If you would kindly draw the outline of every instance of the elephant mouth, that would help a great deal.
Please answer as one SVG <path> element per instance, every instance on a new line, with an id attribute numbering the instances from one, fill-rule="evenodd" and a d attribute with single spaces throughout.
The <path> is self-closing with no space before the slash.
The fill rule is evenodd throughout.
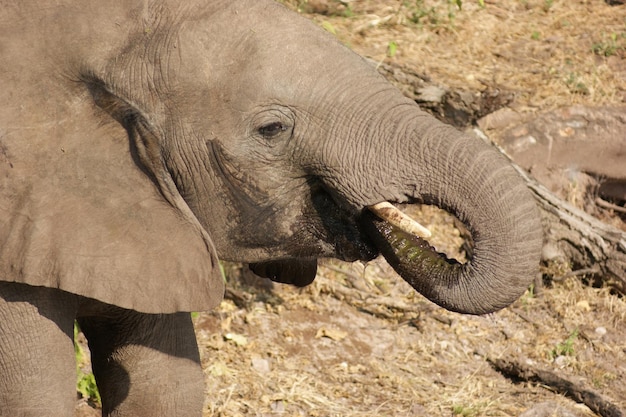
<path id="1" fill-rule="evenodd" d="M 431 237 L 431 233 L 430 230 L 406 214 L 389 202 L 385 201 L 368 207 L 369 210 L 382 220 L 392 226 L 410 235 L 420 237 L 424 239 Z"/>
<path id="2" fill-rule="evenodd" d="M 424 239 L 431 237 L 431 232 L 418 222 L 410 217 L 390 203 L 385 201 L 368 207 L 358 219 L 358 231 L 347 234 L 341 233 L 335 236 L 335 246 L 338 257 L 347 261 L 361 260 L 368 261 L 380 254 L 397 270 L 408 262 L 410 263 L 417 253 L 432 253 L 432 249 Z M 249 264 L 250 269 L 257 275 L 270 279 L 276 282 L 285 283 L 301 287 L 309 285 L 315 278 L 317 270 L 317 258 L 301 259 L 287 259 Z"/>

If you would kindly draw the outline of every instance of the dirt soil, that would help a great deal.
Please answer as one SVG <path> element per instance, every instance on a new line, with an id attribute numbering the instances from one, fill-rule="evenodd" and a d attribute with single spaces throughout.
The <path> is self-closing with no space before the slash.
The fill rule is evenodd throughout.
<path id="1" fill-rule="evenodd" d="M 226 265 L 229 289 L 226 298 L 217 310 L 194 316 L 207 387 L 205 417 L 272 416 L 595 416 L 589 408 L 544 384 L 510 379 L 494 369 L 487 359 L 505 358 L 539 370 L 547 370 L 598 393 L 626 413 L 626 300 L 609 289 L 585 285 L 585 277 L 552 270 L 546 272 L 542 285 L 536 286 L 510 307 L 489 316 L 474 317 L 447 312 L 419 296 L 380 259 L 365 265 L 323 260 L 314 283 L 305 289 L 270 283 L 241 272 L 238 265 Z M 344 0 L 289 0 L 284 3 L 320 24 L 352 49 L 372 60 L 411 69 L 445 86 L 479 93 L 489 88 L 513 93 L 505 110 L 478 123 L 484 133 L 503 144 L 525 144 L 529 135 L 545 145 L 544 134 L 555 122 L 578 131 L 571 112 L 562 112 L 566 107 L 596 114 L 609 114 L 615 124 L 600 143 L 624 144 L 626 133 L 626 5 L 611 6 L 601 0 L 484 0 L 464 0 L 460 11 L 455 1 Z M 576 180 L 562 175 L 570 157 L 584 162 L 598 159 L 597 165 L 610 164 L 611 177 L 626 178 L 623 152 L 602 158 L 585 158 L 604 151 L 593 144 L 593 131 L 607 126 L 601 117 L 580 116 L 585 122 L 585 146 L 579 147 L 567 142 L 568 135 L 552 134 L 563 142 L 554 148 L 555 158 L 532 157 L 522 165 L 541 174 L 556 192 L 585 208 L 590 198 L 575 199 Z M 461 257 L 463 240 L 450 216 L 425 206 L 413 212 L 433 233 L 432 243 L 440 249 Z M 623 228 L 619 212 L 603 209 L 604 217 Z M 546 168 L 548 161 L 560 161 L 561 169 Z M 610 202 L 623 208 L 624 199 L 613 196 Z M 548 123 L 550 116 L 560 121 Z"/>

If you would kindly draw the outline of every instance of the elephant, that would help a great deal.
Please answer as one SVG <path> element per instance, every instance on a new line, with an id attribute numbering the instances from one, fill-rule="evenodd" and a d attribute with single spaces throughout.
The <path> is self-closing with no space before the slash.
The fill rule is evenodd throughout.
<path id="1" fill-rule="evenodd" d="M 104 416 L 200 416 L 205 398 L 198 349 L 189 312 L 211 310 L 221 302 L 225 284 L 219 261 L 239 261 L 261 276 L 303 287 L 314 280 L 319 258 L 369 261 L 381 254 L 406 281 L 435 304 L 459 313 L 486 314 L 503 308 L 518 299 L 538 273 L 543 234 L 535 199 L 508 160 L 489 145 L 439 121 L 424 112 L 377 73 L 375 67 L 307 19 L 271 0 L 99 0 L 40 2 L 5 2 L 0 11 L 0 404 L 0 416 L 71 416 L 76 401 L 73 326 L 77 320 L 88 341 Z M 404 204 L 433 204 L 455 215 L 472 234 L 473 255 L 462 264 L 439 253 L 400 220 L 396 206 Z"/>

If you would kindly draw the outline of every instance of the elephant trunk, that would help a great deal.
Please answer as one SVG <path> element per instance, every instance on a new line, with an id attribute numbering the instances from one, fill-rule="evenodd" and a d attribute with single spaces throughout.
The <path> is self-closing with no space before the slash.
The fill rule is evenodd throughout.
<path id="1" fill-rule="evenodd" d="M 453 128 L 421 114 L 413 122 L 396 125 L 394 139 L 384 141 L 381 152 L 368 152 L 376 157 L 372 164 L 383 164 L 384 179 L 380 182 L 376 194 L 396 202 L 411 201 L 435 205 L 451 213 L 464 223 L 472 235 L 474 250 L 468 262 L 460 263 L 436 252 L 425 240 L 367 212 L 364 213 L 363 227 L 384 257 L 402 278 L 428 299 L 449 310 L 469 314 L 485 314 L 504 308 L 522 295 L 538 272 L 542 240 L 542 232 L 539 214 L 534 199 L 525 184 L 507 160 L 497 151 L 481 141 L 464 135 Z"/>

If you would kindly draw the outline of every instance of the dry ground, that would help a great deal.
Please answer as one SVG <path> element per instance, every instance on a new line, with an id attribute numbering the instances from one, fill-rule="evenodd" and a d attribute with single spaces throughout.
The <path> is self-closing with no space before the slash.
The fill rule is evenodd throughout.
<path id="1" fill-rule="evenodd" d="M 216 311 L 197 315 L 195 322 L 207 384 L 206 416 L 518 416 L 526 411 L 525 416 L 594 416 L 589 409 L 542 384 L 510 380 L 494 370 L 485 358 L 509 358 L 539 369 L 552 370 L 605 396 L 626 411 L 626 300 L 604 288 L 585 287 L 579 277 L 548 276 L 547 286 L 530 291 L 511 307 L 490 316 L 476 317 L 450 313 L 421 298 L 381 260 L 365 265 L 323 261 L 315 282 L 309 288 L 299 289 L 243 277 L 236 266 L 227 266 L 230 289 L 225 300 Z M 483 8 L 478 0 L 465 0 L 460 11 L 453 1 L 351 0 L 286 0 L 287 5 L 312 18 L 357 52 L 381 62 L 402 64 L 445 85 L 476 91 L 495 87 L 515 93 L 509 107 L 528 118 L 570 104 L 623 106 L 626 99 L 626 6 L 609 6 L 601 0 L 485 0 Z M 452 219 L 425 207 L 418 217 L 434 231 L 433 244 L 454 253 L 461 241 Z M 548 402 L 542 413 L 533 407 Z"/>
<path id="2" fill-rule="evenodd" d="M 479 91 L 488 86 L 498 86 L 517 93 L 513 108 L 522 111 L 542 111 L 574 103 L 595 104 L 622 103 L 626 101 L 626 11 L 623 6 L 608 6 L 603 0 L 485 0 L 482 8 L 479 0 L 462 0 L 462 10 L 457 9 L 455 0 L 285 0 L 301 11 L 317 11 L 331 14 L 308 14 L 318 23 L 335 34 L 344 43 L 359 53 L 379 61 L 403 63 L 449 86 Z M 390 43 L 396 43 L 395 53 L 389 50 Z M 412 22 L 421 15 L 417 23 Z"/>

